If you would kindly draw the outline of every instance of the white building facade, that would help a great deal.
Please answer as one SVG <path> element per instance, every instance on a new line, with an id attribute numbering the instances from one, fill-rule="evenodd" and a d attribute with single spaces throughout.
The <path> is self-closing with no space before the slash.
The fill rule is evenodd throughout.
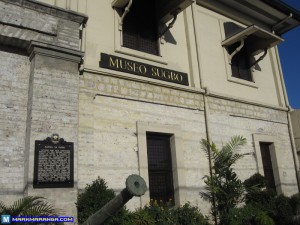
<path id="1" fill-rule="evenodd" d="M 67 214 L 76 216 L 76 199 L 78 193 L 99 176 L 107 181 L 108 186 L 119 192 L 124 186 L 125 179 L 131 174 L 140 174 L 145 180 L 149 189 L 145 195 L 130 201 L 128 207 L 133 209 L 148 203 L 151 198 L 166 200 L 173 198 L 175 206 L 188 201 L 200 207 L 207 214 L 210 206 L 198 195 L 204 188 L 203 176 L 209 174 L 209 163 L 200 144 L 201 139 L 208 139 L 220 146 L 229 141 L 233 135 L 243 135 L 248 141 L 240 153 L 249 153 L 235 165 L 240 179 L 246 179 L 257 172 L 266 176 L 278 193 L 290 195 L 299 192 L 298 175 L 299 164 L 293 137 L 289 108 L 277 47 L 283 40 L 281 35 L 300 25 L 300 12 L 279 1 L 259 0 L 236 1 L 228 0 L 215 1 L 193 0 L 164 1 L 126 0 L 103 1 L 81 0 L 1 1 L 0 35 L 2 72 L 1 70 L 1 91 L 0 174 L 1 199 L 9 202 L 25 195 L 39 195 L 47 197 L 56 207 L 64 209 Z M 70 187 L 36 187 L 35 184 L 37 142 L 57 134 L 73 145 L 72 166 L 73 179 Z"/>

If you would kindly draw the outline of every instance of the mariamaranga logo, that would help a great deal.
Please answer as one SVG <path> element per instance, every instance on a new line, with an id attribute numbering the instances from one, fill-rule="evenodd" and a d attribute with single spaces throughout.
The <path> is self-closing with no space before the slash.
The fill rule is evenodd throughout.
<path id="1" fill-rule="evenodd" d="M 61 223 L 65 222 L 66 223 L 70 222 L 73 223 L 74 221 L 74 217 L 68 216 L 17 216 L 5 215 L 1 215 L 1 224 L 11 224 L 12 222 L 15 223 L 22 223 L 26 222 L 26 223 L 30 222 L 34 223 L 39 222 L 46 223 L 50 222 Z"/>

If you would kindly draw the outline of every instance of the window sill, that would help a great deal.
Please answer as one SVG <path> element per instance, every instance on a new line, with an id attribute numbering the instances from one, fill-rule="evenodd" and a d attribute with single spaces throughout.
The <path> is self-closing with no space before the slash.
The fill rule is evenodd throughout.
<path id="1" fill-rule="evenodd" d="M 232 77 L 228 77 L 227 81 L 228 80 L 230 82 L 236 83 L 247 86 L 255 88 L 258 88 L 258 86 L 255 82 L 251 81 L 244 80 L 239 78 Z"/>
<path id="2" fill-rule="evenodd" d="M 165 65 L 169 64 L 161 58 L 163 57 L 161 56 L 152 55 L 147 53 L 146 53 L 131 49 L 124 47 L 120 47 L 114 50 L 116 51 L 114 52 L 118 53 L 135 57 L 150 61 L 151 61 Z"/>

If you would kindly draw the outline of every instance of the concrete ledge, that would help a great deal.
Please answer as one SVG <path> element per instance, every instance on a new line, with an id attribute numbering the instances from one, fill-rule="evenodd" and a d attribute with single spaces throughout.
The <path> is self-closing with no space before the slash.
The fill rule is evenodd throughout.
<path id="1" fill-rule="evenodd" d="M 34 56 L 36 54 L 45 55 L 50 57 L 63 59 L 65 60 L 74 62 L 79 64 L 81 62 L 83 55 L 84 57 L 84 52 L 66 48 L 60 47 L 42 42 L 32 41 L 29 46 L 27 50 L 30 56 L 29 59 L 31 60 Z"/>
<path id="2" fill-rule="evenodd" d="M 70 10 L 66 10 L 58 7 L 43 3 L 35 1 L 36 0 L 0 0 L 0 1 L 22 6 L 39 12 L 48 14 L 57 17 L 69 20 L 80 23 L 80 24 L 84 24 L 88 21 L 88 16 L 84 14 L 76 12 Z"/>

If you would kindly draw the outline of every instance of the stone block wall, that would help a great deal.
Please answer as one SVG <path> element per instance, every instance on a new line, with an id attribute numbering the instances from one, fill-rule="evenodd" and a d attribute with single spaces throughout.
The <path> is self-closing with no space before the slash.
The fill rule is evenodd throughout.
<path id="1" fill-rule="evenodd" d="M 77 13 L 71 13 L 62 9 L 57 8 L 34 1 L 16 1 L 0 0 L 0 42 L 3 44 L 16 46 L 24 48 L 28 47 L 31 41 L 37 41 L 46 43 L 50 43 L 57 46 L 78 50 L 80 46 L 79 35 L 81 23 L 86 21 L 86 17 Z"/>
<path id="2" fill-rule="evenodd" d="M 139 155 L 140 148 L 137 135 L 136 124 L 140 122 L 158 124 L 162 126 L 179 125 L 181 133 L 180 138 L 184 147 L 182 148 L 186 187 L 185 192 L 185 200 L 199 205 L 206 204 L 199 196 L 199 192 L 204 190 L 203 176 L 208 174 L 208 162 L 200 145 L 201 139 L 206 138 L 206 128 L 205 124 L 203 92 L 160 85 L 156 85 L 132 79 L 106 75 L 99 73 L 91 73 L 85 72 L 80 78 L 79 127 L 79 176 L 79 189 L 83 189 L 85 185 L 100 176 L 106 180 L 109 186 L 119 192 L 124 186 L 124 180 L 130 173 L 139 173 Z M 287 112 L 284 108 L 274 108 L 240 100 L 209 94 L 207 97 L 208 123 L 211 139 L 220 147 L 227 142 L 235 135 L 242 135 L 247 138 L 247 144 L 240 152 L 248 154 L 235 166 L 241 179 L 246 179 L 259 170 L 259 161 L 257 157 L 261 150 L 256 146 L 255 134 L 270 137 L 275 142 L 281 191 L 288 195 L 297 193 L 297 185 L 292 151 L 288 129 Z M 131 209 L 139 206 L 139 201 L 136 199 L 129 204 Z M 268 137 L 265 141 L 270 141 Z"/>
<path id="3" fill-rule="evenodd" d="M 76 210 L 75 204 L 77 197 L 77 165 L 78 109 L 78 62 L 69 61 L 67 53 L 64 59 L 57 59 L 55 51 L 40 49 L 37 47 L 33 47 L 34 55 L 30 63 L 34 69 L 32 70 L 30 86 L 31 92 L 29 109 L 28 110 L 29 115 L 27 131 L 28 142 L 27 140 L 28 156 L 27 181 L 28 185 L 27 194 L 30 195 L 42 196 L 46 195 L 48 200 L 54 204 L 57 208 L 63 209 L 66 215 L 76 216 Z M 50 136 L 54 133 L 58 133 L 66 141 L 74 143 L 74 188 L 33 188 L 32 184 L 34 171 L 34 158 L 35 140 L 43 140 Z M 47 56 L 43 55 L 46 50 Z"/>
<path id="4" fill-rule="evenodd" d="M 295 142 L 296 147 L 299 160 L 300 160 L 300 110 L 295 110 L 291 112 L 291 118 L 293 129 L 293 131 Z"/>
<path id="5" fill-rule="evenodd" d="M 292 195 L 298 191 L 293 153 L 288 129 L 287 110 L 271 108 L 239 101 L 231 101 L 220 98 L 213 97 L 209 97 L 209 123 L 212 139 L 220 147 L 231 139 L 229 138 L 235 135 L 243 135 L 247 140 L 247 145 L 241 149 L 241 153 L 248 153 L 236 166 L 239 175 L 242 179 L 246 179 L 253 174 L 259 171 L 259 167 L 262 167 L 258 159 L 261 153 L 259 147 L 260 146 L 255 146 L 255 142 L 269 142 L 275 144 L 276 155 L 279 174 L 280 185 L 281 187 L 280 191 L 288 195 Z M 255 140 L 255 136 L 263 136 L 259 141 Z"/>
<path id="6" fill-rule="evenodd" d="M 83 54 L 80 50 L 80 28 L 87 20 L 86 16 L 30 0 L 0 0 L 0 79 L 0 198 L 8 202 L 25 195 L 43 195 L 58 208 L 64 209 L 64 215 L 76 216 L 75 204 L 78 193 L 99 176 L 107 181 L 109 187 L 118 192 L 125 187 L 124 181 L 128 175 L 147 169 L 147 162 L 141 160 L 141 154 L 145 154 L 146 147 L 140 141 L 138 131 L 139 124 L 144 124 L 146 131 L 159 132 L 166 129 L 181 145 L 175 146 L 180 168 L 180 191 L 185 194 L 180 198 L 181 203 L 188 201 L 201 207 L 208 214 L 209 206 L 199 197 L 199 192 L 204 190 L 203 176 L 209 173 L 208 161 L 200 145 L 201 139 L 206 138 L 208 133 L 213 141 L 220 147 L 234 135 L 242 135 L 247 138 L 247 145 L 240 151 L 247 154 L 236 166 L 239 176 L 244 180 L 261 168 L 259 158 L 260 150 L 257 146 L 258 141 L 275 142 L 276 160 L 280 190 L 289 195 L 298 192 L 292 151 L 286 109 L 267 106 L 246 101 L 210 93 L 205 94 L 203 90 L 130 77 L 99 70 L 85 68 L 79 76 L 78 69 Z M 35 140 L 43 140 L 55 132 L 67 141 L 74 143 L 74 188 L 40 189 L 33 188 L 33 180 Z M 145 203 L 142 199 L 135 198 L 127 204 L 129 209 L 133 209 Z M 207 97 L 207 106 L 203 99 Z"/>
<path id="7" fill-rule="evenodd" d="M 0 158 L 0 197 L 2 201 L 15 199 L 23 195 L 25 186 L 24 185 L 24 173 L 25 143 L 27 113 L 28 93 L 30 70 L 30 63 L 27 55 L 21 50 L 9 48 L 4 46 L 0 46 L 0 80 L 1 78 L 0 87 Z"/>
<path id="8" fill-rule="evenodd" d="M 159 125 L 160 127 L 176 126 L 180 127 L 180 136 L 176 137 L 181 140 L 183 158 L 177 159 L 183 162 L 186 175 L 186 186 L 183 190 L 188 193 L 182 202 L 189 201 L 195 204 L 202 204 L 199 194 L 199 187 L 203 187 L 203 182 L 202 177 L 208 173 L 208 165 L 204 153 L 200 148 L 200 142 L 201 138 L 205 138 L 205 127 L 203 107 L 203 96 L 195 93 L 168 87 L 157 86 L 141 82 L 97 74 L 86 73 L 80 77 L 79 128 L 79 146 L 78 165 L 80 169 L 79 174 L 79 189 L 83 189 L 85 185 L 100 176 L 106 180 L 109 186 L 118 192 L 124 187 L 124 183 L 127 176 L 133 173 L 139 174 L 141 168 L 139 162 L 139 152 L 141 149 L 138 142 L 137 131 L 137 123 L 141 122 Z M 140 205 L 139 199 L 135 198 L 127 204 L 130 209 L 134 209 Z M 193 104 L 189 103 L 193 100 Z"/>
<path id="9" fill-rule="evenodd" d="M 15 199 L 28 195 L 43 196 L 57 208 L 63 209 L 63 214 L 76 217 L 77 181 L 77 148 L 78 126 L 78 90 L 79 84 L 78 69 L 84 53 L 80 51 L 80 28 L 87 20 L 87 16 L 68 11 L 34 1 L 15 1 L 0 0 L 0 55 L 1 65 L 0 78 L 1 82 L 0 103 L 1 122 L 0 133 L 0 198 L 10 205 Z M 34 155 L 35 149 L 35 140 L 43 140 L 50 136 L 55 132 L 67 141 L 74 143 L 74 188 L 33 188 Z"/>

